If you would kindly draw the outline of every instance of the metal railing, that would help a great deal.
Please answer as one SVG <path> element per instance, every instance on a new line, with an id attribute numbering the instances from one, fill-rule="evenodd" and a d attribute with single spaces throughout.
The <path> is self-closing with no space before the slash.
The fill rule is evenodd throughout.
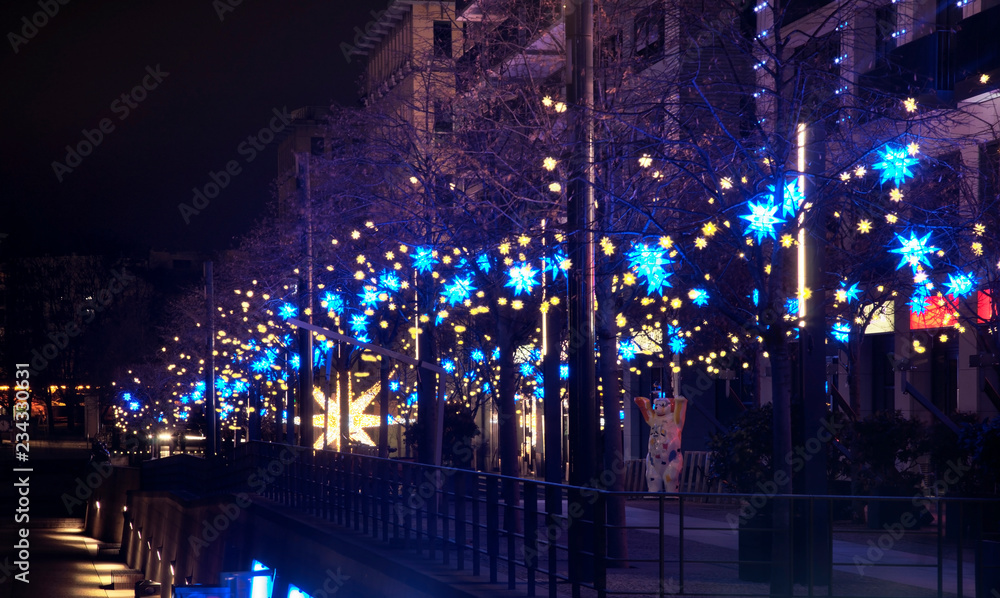
<path id="1" fill-rule="evenodd" d="M 207 491 L 253 490 L 276 503 L 332 522 L 385 544 L 490 580 L 527 595 L 666 596 L 772 596 L 772 579 L 784 575 L 797 596 L 974 596 L 978 594 L 990 597 L 1000 563 L 990 561 L 991 541 L 1000 540 L 1000 501 L 994 499 L 741 495 L 739 504 L 707 505 L 702 501 L 713 494 L 618 493 L 388 459 L 257 442 L 240 445 Z M 855 524 L 836 515 L 850 511 L 852 503 L 866 502 L 869 519 L 882 518 L 875 527 Z M 783 537 L 790 543 L 788 562 L 773 561 L 771 543 Z M 626 502 L 626 525 L 609 523 L 610 505 Z M 789 526 L 773 526 L 769 514 L 787 511 Z"/>

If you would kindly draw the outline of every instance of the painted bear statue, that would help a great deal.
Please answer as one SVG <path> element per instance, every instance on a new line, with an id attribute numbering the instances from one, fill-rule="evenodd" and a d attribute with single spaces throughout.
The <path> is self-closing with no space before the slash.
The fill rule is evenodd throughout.
<path id="1" fill-rule="evenodd" d="M 674 399 L 658 398 L 651 400 L 644 397 L 635 397 L 634 401 L 639 408 L 645 421 L 650 427 L 650 431 L 646 461 L 646 478 L 650 492 L 665 492 L 676 493 L 679 489 L 679 478 L 684 460 L 681 453 L 681 438 L 686 415 L 687 399 L 680 397 Z"/>

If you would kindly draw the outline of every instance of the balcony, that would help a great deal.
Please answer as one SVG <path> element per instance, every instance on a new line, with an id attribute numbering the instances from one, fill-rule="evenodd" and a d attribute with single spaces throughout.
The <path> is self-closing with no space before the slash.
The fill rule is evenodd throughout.
<path id="1" fill-rule="evenodd" d="M 995 86 L 1000 76 L 1000 50 L 995 37 L 1000 28 L 1000 6 L 994 6 L 958 22 L 954 31 L 942 28 L 931 34 L 917 39 L 892 50 L 882 65 L 861 76 L 859 83 L 862 87 L 877 89 L 896 95 L 915 97 L 924 104 L 950 106 L 956 102 L 984 92 Z M 980 81 L 980 76 L 989 75 L 987 84 Z"/>
<path id="2" fill-rule="evenodd" d="M 982 93 L 990 87 L 995 87 L 1000 77 L 1000 45 L 995 37 L 1000 30 L 1000 5 L 986 9 L 961 21 L 957 27 L 955 61 L 956 82 L 955 87 L 956 98 L 963 99 Z M 980 83 L 980 77 L 984 74 L 989 75 L 989 84 Z"/>

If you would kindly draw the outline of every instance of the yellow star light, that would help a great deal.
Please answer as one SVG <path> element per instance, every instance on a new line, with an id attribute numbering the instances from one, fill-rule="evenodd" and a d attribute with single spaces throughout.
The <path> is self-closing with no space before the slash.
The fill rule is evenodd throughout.
<path id="1" fill-rule="evenodd" d="M 707 240 L 702 237 L 697 237 L 694 243 L 697 249 L 704 249 L 707 245 Z"/>
<path id="2" fill-rule="evenodd" d="M 671 236 L 664 236 L 659 239 L 659 245 L 664 248 L 670 248 L 673 243 Z"/>
<path id="3" fill-rule="evenodd" d="M 904 107 L 907 112 L 915 112 L 917 109 L 917 101 L 913 98 L 908 98 L 904 100 Z"/>
<path id="4" fill-rule="evenodd" d="M 546 157 L 543 162 L 543 167 L 547 170 L 552 172 L 555 168 L 558 162 L 554 158 L 550 157 Z"/>
<path id="5" fill-rule="evenodd" d="M 727 177 L 725 177 L 720 180 L 720 187 L 725 190 L 731 189 L 733 185 L 731 179 Z"/>
<path id="6" fill-rule="evenodd" d="M 381 388 L 377 382 L 373 387 L 369 389 L 350 402 L 350 437 L 352 441 L 371 446 L 376 446 L 373 440 L 363 428 L 379 426 L 379 416 L 365 413 L 365 411 L 378 395 Z M 330 447 L 339 450 L 340 446 L 340 436 L 339 431 L 340 415 L 339 384 L 336 393 L 329 401 L 330 412 L 328 420 L 322 412 L 313 416 L 313 424 L 322 430 L 325 424 Z M 325 396 L 319 388 L 314 388 L 313 396 L 322 411 L 326 406 Z M 314 448 L 323 449 L 323 435 L 319 433 Z M 347 391 L 350 393 L 350 384 Z"/>
<path id="7" fill-rule="evenodd" d="M 849 172 L 845 172 L 840 174 L 840 180 L 845 182 L 849 181 L 849 180 L 851 176 Z"/>
<path id="8" fill-rule="evenodd" d="M 647 168 L 651 166 L 652 162 L 652 158 L 647 154 L 643 154 L 638 161 L 639 165 L 643 168 Z"/>
<path id="9" fill-rule="evenodd" d="M 977 236 L 981 236 L 985 233 L 985 227 L 982 223 L 978 223 L 974 225 L 974 231 Z"/>
<path id="10" fill-rule="evenodd" d="M 890 190 L 890 200 L 894 202 L 899 202 L 903 199 L 903 194 L 898 188 Z"/>
<path id="11" fill-rule="evenodd" d="M 835 298 L 837 302 L 841 303 L 845 303 L 847 300 L 847 293 L 845 289 L 838 289 L 835 293 Z"/>
<path id="12" fill-rule="evenodd" d="M 907 151 L 910 156 L 914 156 L 919 153 L 919 144 L 915 142 L 911 142 L 911 143 L 907 145 Z"/>
<path id="13" fill-rule="evenodd" d="M 550 192 L 557 193 L 561 192 L 561 184 L 558 182 L 551 182 L 548 187 Z"/>
<path id="14" fill-rule="evenodd" d="M 679 298 L 675 298 L 671 300 L 671 307 L 675 309 L 679 309 L 682 305 L 683 303 Z"/>
<path id="15" fill-rule="evenodd" d="M 613 255 L 614 251 L 614 247 L 611 241 L 607 237 L 603 237 L 599 243 L 603 252 L 608 256 Z"/>
<path id="16" fill-rule="evenodd" d="M 702 232 L 704 236 L 709 237 L 713 236 L 718 230 L 714 223 L 708 222 L 702 228 Z"/>
<path id="17" fill-rule="evenodd" d="M 973 242 L 971 246 L 973 253 L 978 257 L 983 256 L 983 250 L 981 242 Z"/>
<path id="18" fill-rule="evenodd" d="M 781 242 L 782 247 L 787 248 L 791 247 L 794 243 L 794 239 L 790 234 L 786 234 L 781 237 L 780 243 Z"/>
<path id="19" fill-rule="evenodd" d="M 888 213 L 890 214 L 886 214 L 886 221 L 891 224 L 895 224 L 898 220 L 898 216 L 897 215 L 893 213 Z"/>
<path id="20" fill-rule="evenodd" d="M 542 102 L 543 106 L 547 107 L 551 107 L 553 105 L 553 101 L 551 97 L 549 96 L 545 96 L 542 98 Z"/>
<path id="21" fill-rule="evenodd" d="M 990 75 L 985 73 L 980 76 L 979 82 L 982 84 L 987 84 L 990 80 Z"/>
<path id="22" fill-rule="evenodd" d="M 866 170 L 864 166 L 859 166 L 855 169 L 854 173 L 856 177 L 861 178 L 865 176 L 867 171 Z"/>
<path id="23" fill-rule="evenodd" d="M 518 239 L 518 241 L 519 245 L 523 246 L 527 246 L 530 242 L 531 241 L 530 237 L 529 237 L 525 235 L 521 235 Z"/>
<path id="24" fill-rule="evenodd" d="M 858 223 L 857 227 L 858 231 L 862 233 L 862 234 L 866 234 L 870 232 L 872 227 L 870 220 L 863 219 Z"/>

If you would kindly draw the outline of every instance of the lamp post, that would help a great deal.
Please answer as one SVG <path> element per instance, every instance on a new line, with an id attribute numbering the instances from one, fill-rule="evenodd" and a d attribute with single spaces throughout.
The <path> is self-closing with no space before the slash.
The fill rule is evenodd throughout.
<path id="1" fill-rule="evenodd" d="M 804 200 L 799 216 L 798 247 L 799 335 L 799 400 L 802 406 L 802 434 L 804 439 L 821 438 L 821 422 L 828 415 L 826 381 L 826 329 L 823 288 L 825 211 L 820 200 L 811 209 L 807 210 L 808 203 Z M 811 554 L 811 562 L 805 563 L 813 572 L 813 581 L 821 586 L 828 583 L 827 565 L 830 561 L 832 547 L 826 524 L 830 515 L 827 501 L 817 501 L 811 507 L 811 516 L 816 520 L 808 524 L 813 533 L 807 538 L 793 538 L 796 553 Z M 798 181 L 801 197 L 806 197 L 806 171 L 823 163 L 823 127 L 818 124 L 808 127 L 804 124 L 798 124 L 796 137 Z M 797 484 L 799 491 L 809 495 L 828 495 L 826 447 L 809 459 L 803 468 Z M 806 503 L 800 503 L 797 507 L 805 507 Z"/>

